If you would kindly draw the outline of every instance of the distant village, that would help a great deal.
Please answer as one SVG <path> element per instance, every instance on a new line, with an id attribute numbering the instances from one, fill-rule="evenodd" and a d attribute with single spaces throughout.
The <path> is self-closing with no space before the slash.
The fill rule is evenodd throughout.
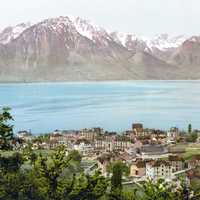
<path id="1" fill-rule="evenodd" d="M 92 173 L 96 170 L 99 169 L 105 177 L 109 175 L 107 168 L 109 164 L 115 161 L 121 161 L 127 164 L 130 168 L 129 178 L 127 179 L 127 183 L 143 181 L 147 179 L 158 179 L 163 178 L 170 181 L 175 180 L 177 176 L 183 173 L 191 176 L 191 170 L 196 167 L 200 166 L 200 154 L 193 154 L 189 159 L 185 159 L 184 156 L 185 149 L 177 146 L 178 143 L 186 144 L 191 143 L 198 144 L 200 141 L 200 131 L 196 130 L 192 130 L 193 137 L 189 138 L 188 133 L 180 131 L 178 128 L 174 127 L 167 131 L 144 128 L 143 124 L 139 123 L 134 123 L 131 130 L 127 130 L 121 134 L 117 134 L 116 132 L 108 132 L 99 127 L 95 128 L 78 130 L 56 130 L 48 135 L 35 136 L 27 131 L 21 131 L 16 134 L 17 138 L 14 145 L 15 149 L 25 148 L 31 142 L 31 148 L 35 150 L 39 149 L 46 150 L 53 150 L 61 145 L 65 146 L 68 151 L 75 150 L 79 151 L 82 156 L 84 169 L 86 173 Z"/>

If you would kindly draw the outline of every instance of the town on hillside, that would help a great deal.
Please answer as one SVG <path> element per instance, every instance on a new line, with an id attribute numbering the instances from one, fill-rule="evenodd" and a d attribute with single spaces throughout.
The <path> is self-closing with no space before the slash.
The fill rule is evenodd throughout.
<path id="1" fill-rule="evenodd" d="M 126 131 L 121 134 L 106 131 L 99 127 L 79 130 L 56 130 L 49 134 L 35 136 L 29 131 L 21 131 L 16 134 L 16 138 L 12 145 L 17 150 L 22 149 L 30 145 L 33 150 L 38 150 L 51 151 L 62 145 L 69 151 L 76 150 L 82 155 L 82 163 L 85 173 L 93 174 L 98 168 L 106 178 L 110 175 L 108 167 L 112 162 L 119 161 L 123 162 L 129 167 L 130 171 L 128 176 L 124 178 L 123 184 L 135 183 L 149 179 L 157 180 L 162 178 L 168 181 L 177 181 L 179 176 L 183 176 L 189 184 L 192 179 L 198 177 L 200 173 L 195 170 L 200 168 L 200 131 L 196 130 L 192 130 L 192 126 L 190 123 L 187 131 L 181 131 L 175 127 L 170 128 L 170 130 L 166 131 L 155 129 L 144 128 L 143 123 L 132 123 L 132 129 Z"/>

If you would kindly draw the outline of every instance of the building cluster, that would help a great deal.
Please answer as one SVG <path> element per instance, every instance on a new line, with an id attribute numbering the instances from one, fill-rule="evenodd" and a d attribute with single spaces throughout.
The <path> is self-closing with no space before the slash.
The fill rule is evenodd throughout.
<path id="1" fill-rule="evenodd" d="M 200 164 L 200 156 L 194 157 L 190 162 L 186 162 L 180 155 L 179 152 L 173 152 L 171 146 L 178 140 L 183 138 L 178 128 L 174 127 L 167 131 L 143 128 L 143 124 L 139 123 L 134 123 L 131 130 L 127 130 L 121 134 L 117 134 L 116 132 L 108 132 L 99 127 L 95 128 L 78 130 L 70 130 L 62 131 L 56 130 L 43 140 L 35 138 L 28 132 L 24 131 L 17 134 L 18 138 L 27 142 L 32 141 L 34 149 L 54 149 L 63 144 L 69 150 L 78 150 L 82 155 L 84 160 L 91 160 L 96 162 L 96 166 L 101 170 L 104 175 L 108 175 L 107 169 L 110 163 L 117 161 L 121 161 L 127 164 L 130 168 L 130 177 L 137 179 L 151 178 L 153 179 L 162 178 L 171 180 L 178 172 L 186 171 Z"/>
<path id="2" fill-rule="evenodd" d="M 170 180 L 174 178 L 175 178 L 175 174 L 178 172 L 189 169 L 188 166 L 185 165 L 185 162 L 183 158 L 179 156 L 175 155 L 170 155 L 165 159 L 139 159 L 132 163 L 130 170 L 130 175 L 134 177 L 144 177 L 144 176 L 148 178 L 155 179 L 161 178 Z"/>

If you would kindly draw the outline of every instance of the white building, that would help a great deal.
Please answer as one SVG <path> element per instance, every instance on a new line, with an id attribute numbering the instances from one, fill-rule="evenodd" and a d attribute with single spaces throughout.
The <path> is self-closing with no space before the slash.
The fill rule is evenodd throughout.
<path id="1" fill-rule="evenodd" d="M 157 179 L 161 178 L 166 179 L 171 179 L 172 177 L 172 169 L 173 169 L 170 163 L 171 162 L 160 160 L 156 160 L 158 161 L 151 161 L 146 163 L 146 176 L 150 178 L 151 179 Z"/>
<path id="2" fill-rule="evenodd" d="M 105 151 L 110 151 L 110 152 L 114 150 L 120 150 L 124 151 L 126 149 L 130 148 L 132 144 L 131 143 L 130 141 L 125 141 L 109 140 L 96 140 L 95 143 L 95 149 Z"/>
<path id="3" fill-rule="evenodd" d="M 175 127 L 172 127 L 167 133 L 167 143 L 174 143 L 177 138 L 179 135 L 179 129 Z"/>
<path id="4" fill-rule="evenodd" d="M 17 137 L 24 140 L 25 141 L 30 141 L 34 138 L 32 134 L 30 133 L 32 132 L 24 131 L 19 131 L 16 135 Z"/>
<path id="5" fill-rule="evenodd" d="M 83 142 L 79 143 L 81 144 L 74 144 L 74 149 L 78 151 L 83 155 L 87 155 L 93 152 L 94 150 L 94 146 L 91 144 L 87 144 Z"/>

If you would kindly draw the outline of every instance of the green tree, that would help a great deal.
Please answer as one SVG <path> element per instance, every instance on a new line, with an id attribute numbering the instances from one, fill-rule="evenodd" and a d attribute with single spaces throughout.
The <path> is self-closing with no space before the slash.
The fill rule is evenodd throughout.
<path id="1" fill-rule="evenodd" d="M 69 152 L 68 157 L 69 158 L 72 160 L 80 163 L 82 159 L 82 157 L 78 151 L 77 150 L 73 150 Z"/>
<path id="2" fill-rule="evenodd" d="M 192 133 L 192 125 L 190 123 L 188 126 L 188 132 L 189 134 Z"/>
<path id="3" fill-rule="evenodd" d="M 108 166 L 109 172 L 111 169 L 112 174 L 111 181 L 111 189 L 109 197 L 110 200 L 121 200 L 122 198 L 122 178 L 123 174 L 127 175 L 129 173 L 129 169 L 127 165 L 120 161 L 118 161 L 111 164 L 109 168 Z"/>
<path id="4" fill-rule="evenodd" d="M 68 199 L 73 200 L 97 200 L 101 198 L 101 197 L 105 195 L 106 190 L 108 186 L 108 180 L 104 177 L 100 175 L 102 174 L 98 171 L 96 171 L 96 172 L 93 176 L 85 175 L 82 173 L 81 175 L 77 176 L 74 182 L 74 186 L 72 190 L 68 193 Z"/>
<path id="5" fill-rule="evenodd" d="M 160 179 L 157 181 L 149 180 L 143 183 L 140 187 L 140 195 L 138 198 L 138 199 L 145 200 L 182 200 L 183 198 L 183 191 L 182 187 L 176 185 L 176 184 L 164 182 L 166 181 L 162 179 Z"/>
<path id="6" fill-rule="evenodd" d="M 27 160 L 25 161 L 30 162 L 31 165 L 34 165 L 36 161 L 38 156 L 37 155 L 34 151 L 33 152 L 32 145 L 30 144 L 23 149 L 23 154 L 24 160 Z"/>
<path id="7" fill-rule="evenodd" d="M 69 166 L 69 162 L 72 158 L 66 158 L 66 153 L 64 147 L 59 147 L 56 152 L 52 154 L 51 158 L 49 160 L 41 155 L 39 157 L 37 161 L 36 162 L 35 170 L 37 179 L 40 180 L 42 185 L 39 186 L 41 192 L 42 190 L 47 192 L 47 194 L 48 198 L 52 200 L 58 200 L 60 195 L 63 191 L 63 189 L 66 183 L 61 179 L 61 175 L 63 174 L 64 169 L 68 167 Z"/>
<path id="8" fill-rule="evenodd" d="M 0 199 L 10 200 L 14 200 L 14 199 L 18 200 L 23 181 L 23 178 L 22 180 L 19 172 L 24 161 L 22 155 L 18 153 L 15 153 L 8 157 L 2 156 L 0 158 Z"/>
<path id="9" fill-rule="evenodd" d="M 11 114 L 10 113 L 10 108 L 2 108 L 2 111 L 0 113 L 0 150 L 7 150 L 11 149 L 11 142 L 13 139 L 13 126 L 8 123 L 12 120 L 13 120 L 13 118 Z"/>
<path id="10" fill-rule="evenodd" d="M 50 134 L 42 134 L 44 135 L 40 135 L 34 138 L 33 141 L 33 142 L 37 142 L 41 144 L 41 143 L 46 142 L 48 142 L 50 138 Z"/>
<path id="11" fill-rule="evenodd" d="M 24 162 L 23 157 L 20 153 L 15 153 L 11 155 L 12 156 L 7 157 L 0 155 L 0 172 L 6 172 L 4 173 L 11 172 L 17 172 L 20 168 L 23 163 Z"/>
<path id="12" fill-rule="evenodd" d="M 189 134 L 188 134 L 186 139 L 188 143 L 189 142 L 193 142 L 192 143 L 196 142 L 197 138 L 198 138 L 198 134 L 194 132 Z"/>
<path id="13" fill-rule="evenodd" d="M 137 189 L 134 189 L 131 191 L 124 189 L 123 188 L 122 199 L 125 200 L 138 200 L 137 193 Z"/>
<path id="14" fill-rule="evenodd" d="M 49 159 L 44 157 L 40 155 L 35 163 L 34 177 L 38 192 L 44 197 L 44 196 L 49 200 L 93 200 L 99 199 L 103 195 L 104 195 L 107 187 L 107 183 L 106 179 L 97 172 L 92 176 L 86 175 L 77 171 L 81 171 L 74 169 L 74 165 L 79 165 L 81 161 L 81 156 L 77 151 L 73 151 L 66 155 L 65 147 L 60 146 L 55 153 L 53 153 Z"/>

